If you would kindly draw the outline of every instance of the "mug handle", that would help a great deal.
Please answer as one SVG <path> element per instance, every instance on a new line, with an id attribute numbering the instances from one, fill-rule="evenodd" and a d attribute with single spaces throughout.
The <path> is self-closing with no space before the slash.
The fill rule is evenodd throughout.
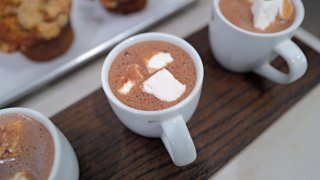
<path id="1" fill-rule="evenodd" d="M 281 84 L 288 84 L 298 79 L 306 72 L 307 66 L 307 61 L 305 56 L 301 49 L 292 41 L 290 39 L 284 41 L 277 45 L 273 50 L 281 56 L 282 56 L 288 65 L 289 69 L 289 73 L 287 74 L 283 73 L 275 68 L 269 63 L 271 62 L 267 62 L 258 67 L 259 68 L 254 69 L 254 72 L 266 78 Z"/>
<path id="2" fill-rule="evenodd" d="M 173 162 L 176 166 L 184 166 L 189 164 L 195 160 L 197 155 L 196 154 L 196 150 L 194 144 L 182 115 L 179 115 L 171 119 L 161 122 L 162 132 L 161 138 Z"/>

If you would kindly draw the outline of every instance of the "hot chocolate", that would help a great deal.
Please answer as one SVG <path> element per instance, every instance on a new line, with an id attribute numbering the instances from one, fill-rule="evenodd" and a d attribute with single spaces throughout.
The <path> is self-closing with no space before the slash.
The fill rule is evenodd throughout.
<path id="1" fill-rule="evenodd" d="M 13 113 L 0 116 L 0 179 L 19 179 L 23 178 L 30 179 L 47 179 L 50 173 L 54 157 L 54 145 L 53 140 L 48 130 L 43 125 L 33 118 L 17 113 Z"/>
<path id="2" fill-rule="evenodd" d="M 123 50 L 116 58 L 111 65 L 109 72 L 109 84 L 115 96 L 123 103 L 133 108 L 143 110 L 158 110 L 170 107 L 180 102 L 190 94 L 194 87 L 196 79 L 196 71 L 194 63 L 188 53 L 173 44 L 162 41 L 145 41 L 134 45 Z"/>
<path id="3" fill-rule="evenodd" d="M 254 17 L 252 12 L 252 8 L 254 0 L 221 0 L 219 5 L 222 13 L 231 23 L 245 30 L 253 32 L 264 33 L 272 33 L 281 31 L 288 28 L 293 23 L 295 18 L 294 8 L 292 5 L 292 10 L 290 11 L 294 11 L 286 18 L 281 18 L 278 14 L 274 21 L 267 28 L 262 30 L 263 29 L 256 28 L 254 25 Z M 263 7 L 258 7 L 259 10 L 262 10 Z M 288 0 L 284 0 L 285 3 Z"/>

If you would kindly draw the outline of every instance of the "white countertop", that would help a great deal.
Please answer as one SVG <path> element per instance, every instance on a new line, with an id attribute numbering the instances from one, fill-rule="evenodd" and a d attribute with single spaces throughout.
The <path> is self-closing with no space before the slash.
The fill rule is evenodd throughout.
<path id="1" fill-rule="evenodd" d="M 305 179 L 312 180 L 320 179 L 320 157 L 317 152 L 320 152 L 320 84 L 307 95 L 279 119 L 268 129 L 234 158 L 216 174 L 211 178 L 221 180 L 230 179 L 234 180 L 269 179 L 281 179 L 296 180 Z M 103 56 L 93 61 L 38 90 L 12 105 L 17 106 L 32 108 L 44 114 L 49 117 L 63 110 L 101 87 L 100 78 L 101 69 L 104 58 Z M 210 18 L 211 0 L 199 0 L 196 4 L 178 13 L 148 31 L 164 32 L 176 35 L 180 37 L 185 37 L 206 26 Z"/>

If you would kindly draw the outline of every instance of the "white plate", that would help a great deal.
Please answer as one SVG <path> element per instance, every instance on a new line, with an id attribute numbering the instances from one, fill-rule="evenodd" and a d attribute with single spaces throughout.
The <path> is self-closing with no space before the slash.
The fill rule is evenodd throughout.
<path id="1" fill-rule="evenodd" d="M 61 56 L 47 62 L 36 62 L 28 60 L 26 57 L 19 53 L 9 54 L 0 54 L 0 108 L 27 94 L 39 87 L 61 76 L 84 63 L 89 61 L 98 55 L 102 53 L 122 40 L 150 26 L 156 22 L 166 17 L 180 9 L 194 2 L 194 0 L 148 0 L 147 6 L 142 10 L 136 13 L 127 15 L 113 14 L 107 11 L 103 8 L 98 0 L 93 1 L 87 0 L 74 0 L 72 9 L 71 22 L 75 34 L 75 38 L 73 43 L 69 50 Z"/>

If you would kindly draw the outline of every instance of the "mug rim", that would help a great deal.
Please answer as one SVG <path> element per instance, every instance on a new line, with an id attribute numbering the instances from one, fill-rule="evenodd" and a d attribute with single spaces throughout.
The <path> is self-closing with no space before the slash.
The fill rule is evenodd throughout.
<path id="1" fill-rule="evenodd" d="M 201 90 L 204 74 L 203 66 L 202 61 L 200 56 L 194 48 L 188 42 L 183 39 L 176 36 L 165 33 L 155 32 L 149 32 L 147 33 L 142 33 L 131 37 L 121 42 L 115 47 L 111 50 L 105 59 L 103 65 L 101 75 L 102 87 L 109 101 L 111 101 L 121 108 L 131 112 L 135 114 L 154 115 L 159 115 L 171 112 L 179 109 L 187 104 L 196 96 L 197 92 Z M 162 41 L 167 42 L 173 44 L 177 46 L 186 52 L 190 56 L 194 63 L 196 70 L 197 75 L 195 85 L 193 89 L 189 95 L 184 99 L 178 103 L 170 107 L 164 109 L 147 111 L 149 110 L 142 110 L 131 107 L 125 104 L 118 99 L 113 93 L 109 85 L 108 79 L 109 75 L 109 70 L 112 63 L 120 52 L 126 48 L 138 43 L 146 41 L 154 41 L 152 40 L 158 41 Z"/>
<path id="2" fill-rule="evenodd" d="M 8 114 L 21 114 L 34 119 L 46 127 L 52 138 L 54 146 L 54 156 L 52 164 L 49 175 L 48 174 L 48 179 L 52 179 L 56 173 L 58 169 L 60 162 L 61 158 L 61 148 L 58 131 L 56 127 L 51 121 L 51 120 L 39 112 L 36 111 L 28 108 L 16 107 L 12 107 L 14 108 L 10 108 L 0 109 L 0 116 L 2 116 Z"/>
<path id="3" fill-rule="evenodd" d="M 296 15 L 293 23 L 287 28 L 283 30 L 277 32 L 267 33 L 263 33 L 249 31 L 241 28 L 235 25 L 226 18 L 221 11 L 219 5 L 221 0 L 212 0 L 213 4 L 213 8 L 221 19 L 229 26 L 238 31 L 247 35 L 262 37 L 268 37 L 279 36 L 287 34 L 297 29 L 301 24 L 304 18 L 305 14 L 305 10 L 302 2 L 300 1 L 302 0 L 292 0 L 293 3 L 295 8 L 295 15 Z"/>

